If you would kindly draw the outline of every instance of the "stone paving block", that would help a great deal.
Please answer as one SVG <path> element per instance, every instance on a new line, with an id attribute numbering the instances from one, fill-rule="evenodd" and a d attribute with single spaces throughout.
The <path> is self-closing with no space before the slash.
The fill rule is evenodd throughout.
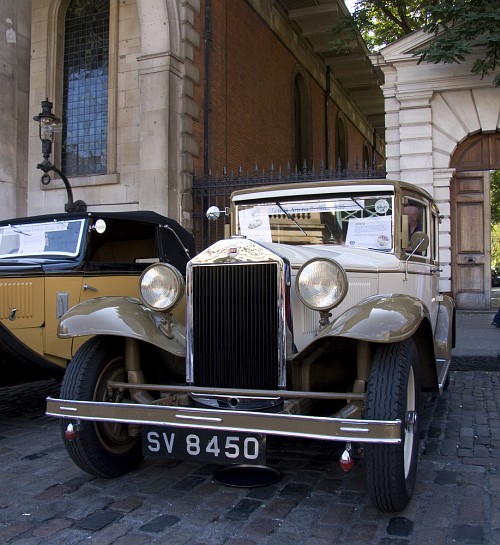
<path id="1" fill-rule="evenodd" d="M 120 538 L 127 535 L 131 531 L 133 530 L 133 527 L 120 521 L 90 534 L 83 542 L 78 545 L 112 545 Z"/>
<path id="2" fill-rule="evenodd" d="M 472 498 L 461 499 L 458 511 L 459 520 L 464 523 L 475 524 L 481 524 L 485 522 L 485 512 L 483 496 L 479 494 L 474 494 Z"/>
<path id="3" fill-rule="evenodd" d="M 302 545 L 304 542 L 304 538 L 300 536 L 296 536 L 288 532 L 278 530 L 273 533 L 268 542 L 273 545 Z"/>
<path id="4" fill-rule="evenodd" d="M 321 523 L 326 524 L 337 524 L 350 522 L 352 520 L 355 509 L 353 506 L 343 505 L 333 505 L 321 520 Z"/>
<path id="5" fill-rule="evenodd" d="M 49 537 L 63 529 L 71 527 L 73 524 L 73 522 L 67 519 L 61 518 L 54 518 L 43 523 L 33 530 L 33 535 L 36 537 L 45 538 Z"/>
<path id="6" fill-rule="evenodd" d="M 170 545 L 184 545 L 186 544 L 197 535 L 197 529 L 192 529 L 185 526 L 187 525 L 176 525 L 168 530 L 168 531 L 165 535 L 164 543 Z"/>
<path id="7" fill-rule="evenodd" d="M 453 539 L 456 543 L 463 544 L 471 545 L 475 544 L 479 544 L 479 545 L 484 543 L 484 529 L 480 526 L 475 526 L 464 524 L 461 524 L 453 526 L 451 535 Z"/>
<path id="8" fill-rule="evenodd" d="M 404 537 L 409 537 L 413 533 L 414 529 L 414 525 L 413 521 L 407 518 L 402 516 L 392 517 L 389 521 L 389 523 L 386 530 L 389 535 Z"/>
<path id="9" fill-rule="evenodd" d="M 266 516 L 280 520 L 282 520 L 286 517 L 289 512 L 297 506 L 298 502 L 288 499 L 276 498 L 272 500 L 264 503 L 265 507 L 265 512 Z"/>
<path id="10" fill-rule="evenodd" d="M 484 445 L 475 445 L 473 449 L 473 451 L 474 457 L 481 458 L 489 458 L 490 456 L 490 452 L 489 448 Z"/>
<path id="11" fill-rule="evenodd" d="M 74 527 L 79 528 L 86 530 L 96 531 L 101 529 L 117 520 L 122 517 L 121 513 L 110 511 L 97 511 L 74 523 Z"/>
<path id="12" fill-rule="evenodd" d="M 249 538 L 262 538 L 271 534 L 281 523 L 279 520 L 270 518 L 256 517 L 247 524 L 246 524 L 242 530 L 242 534 Z"/>
<path id="13" fill-rule="evenodd" d="M 133 511 L 139 508 L 144 502 L 144 498 L 140 496 L 131 496 L 127 497 L 124 497 L 110 504 L 110 509 L 114 511 L 118 511 L 127 512 Z"/>
<path id="14" fill-rule="evenodd" d="M 311 492 L 312 488 L 310 485 L 299 483 L 289 483 L 283 488 L 279 494 L 280 497 L 292 499 L 297 498 L 301 498 L 307 495 Z"/>
<path id="15" fill-rule="evenodd" d="M 239 501 L 233 508 L 229 510 L 226 516 L 229 520 L 238 521 L 243 521 L 247 520 L 254 511 L 262 507 L 262 502 L 245 498 Z"/>
<path id="16" fill-rule="evenodd" d="M 379 529 L 376 524 L 362 523 L 353 524 L 349 530 L 349 538 L 350 542 L 354 542 L 370 544 L 374 543 L 376 535 Z"/>
<path id="17" fill-rule="evenodd" d="M 227 541 L 225 545 L 256 545 L 257 543 L 256 541 L 250 538 L 234 537 L 236 538 L 231 538 Z"/>
<path id="18" fill-rule="evenodd" d="M 26 520 L 13 521 L 4 525 L 0 527 L 0 543 L 7 543 L 14 538 L 18 538 L 27 532 L 31 531 L 35 528 L 35 524 L 31 521 L 24 519 Z"/>
<path id="19" fill-rule="evenodd" d="M 156 541 L 151 540 L 150 536 L 145 534 L 139 534 L 130 532 L 124 536 L 117 539 L 112 545 L 153 545 L 153 543 L 160 543 Z"/>
<path id="20" fill-rule="evenodd" d="M 173 515 L 163 514 L 153 519 L 139 528 L 141 531 L 159 533 L 166 529 L 174 525 L 179 522 L 179 518 Z"/>

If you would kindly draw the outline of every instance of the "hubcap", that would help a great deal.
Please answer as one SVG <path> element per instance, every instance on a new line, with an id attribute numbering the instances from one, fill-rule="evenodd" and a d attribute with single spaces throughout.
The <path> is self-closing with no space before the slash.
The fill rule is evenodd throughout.
<path id="1" fill-rule="evenodd" d="M 418 416 L 416 410 L 416 400 L 415 381 L 413 369 L 410 365 L 407 388 L 405 419 L 404 458 L 405 479 L 409 474 L 411 466 L 412 456 L 415 438 L 415 434 L 417 426 Z"/>

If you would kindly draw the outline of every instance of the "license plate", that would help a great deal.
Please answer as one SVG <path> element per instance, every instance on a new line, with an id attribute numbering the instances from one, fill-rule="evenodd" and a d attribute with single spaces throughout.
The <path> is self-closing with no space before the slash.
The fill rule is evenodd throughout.
<path id="1" fill-rule="evenodd" d="M 217 430 L 192 430 L 181 428 L 157 426 L 142 426 L 142 437 L 143 451 L 146 456 L 160 455 L 178 459 L 187 459 L 218 464 L 235 464 L 248 463 L 261 465 L 265 463 L 266 437 L 262 434 L 252 434 L 237 432 L 229 432 Z"/>

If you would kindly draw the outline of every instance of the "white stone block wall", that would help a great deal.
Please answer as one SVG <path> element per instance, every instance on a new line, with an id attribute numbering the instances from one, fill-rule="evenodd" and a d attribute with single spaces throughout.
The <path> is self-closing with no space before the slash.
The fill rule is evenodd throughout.
<path id="1" fill-rule="evenodd" d="M 450 207 L 450 183 L 455 172 L 450 166 L 451 158 L 458 145 L 470 135 L 480 132 L 494 132 L 500 130 L 500 91 L 492 86 L 491 77 L 482 78 L 470 73 L 472 60 L 460 65 L 418 64 L 412 52 L 433 37 L 422 32 L 417 32 L 381 50 L 376 62 L 384 73 L 386 82 L 383 87 L 386 111 L 386 165 L 388 178 L 400 179 L 422 187 L 436 198 L 443 219 L 440 226 L 440 257 L 443 271 L 441 275 L 441 291 L 451 291 L 451 266 L 452 262 Z"/>

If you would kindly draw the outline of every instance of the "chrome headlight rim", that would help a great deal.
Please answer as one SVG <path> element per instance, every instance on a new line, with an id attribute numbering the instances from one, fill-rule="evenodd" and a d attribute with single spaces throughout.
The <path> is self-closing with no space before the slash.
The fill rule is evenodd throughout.
<path id="1" fill-rule="evenodd" d="M 347 275 L 343 267 L 334 259 L 323 257 L 317 257 L 309 260 L 301 266 L 297 274 L 295 281 L 296 292 L 299 299 L 304 305 L 312 310 L 320 312 L 328 311 L 338 306 L 344 299 L 347 294 L 348 288 L 348 282 Z M 339 293 L 334 300 L 324 305 L 313 304 L 301 291 L 301 277 L 308 268 L 315 264 L 321 263 L 325 262 L 334 267 L 335 267 L 335 271 L 340 278 L 340 282 L 335 286 L 339 289 Z"/>
<path id="2" fill-rule="evenodd" d="M 152 310 L 159 312 L 168 312 L 177 306 L 185 295 L 185 280 L 181 273 L 173 266 L 167 263 L 155 263 L 148 266 L 142 273 L 140 278 L 139 287 L 140 298 L 143 305 Z M 155 296 L 151 287 L 151 282 L 156 279 L 150 277 L 155 274 L 159 277 L 164 279 L 165 285 L 170 287 L 170 294 L 166 295 L 169 290 L 163 290 L 164 295 L 158 294 Z"/>

